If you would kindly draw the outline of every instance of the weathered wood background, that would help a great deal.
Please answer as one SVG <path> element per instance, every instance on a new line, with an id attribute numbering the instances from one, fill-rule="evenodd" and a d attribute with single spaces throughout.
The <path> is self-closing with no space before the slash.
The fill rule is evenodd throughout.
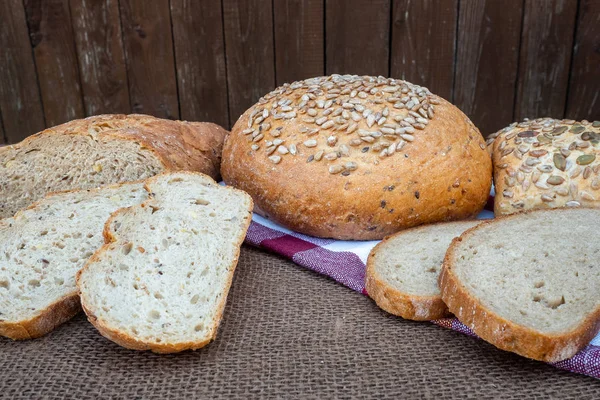
<path id="1" fill-rule="evenodd" d="M 10 144 L 42 129 L 72 119 L 100 113 L 145 113 L 167 118 L 213 121 L 228 127 L 263 94 L 282 83 L 324 74 L 347 73 L 391 76 L 422 84 L 458 105 L 486 135 L 517 119 L 550 116 L 557 118 L 600 119 L 600 0 L 1 0 L 0 11 L 0 140 Z"/>

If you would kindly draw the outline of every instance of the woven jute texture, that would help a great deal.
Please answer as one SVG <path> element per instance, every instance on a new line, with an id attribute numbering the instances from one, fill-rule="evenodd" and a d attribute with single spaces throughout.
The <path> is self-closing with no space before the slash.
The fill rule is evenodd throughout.
<path id="1" fill-rule="evenodd" d="M 564 371 L 499 350 L 484 342 L 431 324 L 406 321 L 379 310 L 371 300 L 332 281 L 275 256 L 244 246 L 217 341 L 198 351 L 166 356 L 126 350 L 101 337 L 81 315 L 43 338 L 22 343 L 0 338 L 0 397 L 20 399 L 93 399 L 292 398 L 375 398 L 379 399 L 418 398 L 488 398 L 521 399 L 527 398 L 600 399 L 600 381 Z"/>

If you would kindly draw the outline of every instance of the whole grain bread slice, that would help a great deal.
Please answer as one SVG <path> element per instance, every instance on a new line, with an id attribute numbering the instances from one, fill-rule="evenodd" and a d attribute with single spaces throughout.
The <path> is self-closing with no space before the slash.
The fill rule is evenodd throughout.
<path id="1" fill-rule="evenodd" d="M 450 315 L 447 307 L 441 298 L 437 280 L 446 251 L 453 238 L 459 236 L 466 230 L 482 222 L 477 220 L 433 224 L 401 231 L 384 239 L 370 253 L 367 261 L 366 280 L 366 288 L 367 292 L 380 308 L 392 314 L 408 319 L 421 321 L 439 319 Z"/>
<path id="2" fill-rule="evenodd" d="M 498 347 L 533 359 L 554 362 L 570 358 L 590 342 L 600 329 L 600 243 L 594 238 L 600 223 L 600 209 L 556 209 L 525 213 L 489 221 L 470 229 L 453 241 L 446 255 L 439 281 L 442 298 L 454 314 L 480 337 Z"/>
<path id="3" fill-rule="evenodd" d="M 189 172 L 159 175 L 146 181 L 146 188 L 151 194 L 151 199 L 139 205 L 117 211 L 106 223 L 104 233 L 106 242 L 91 258 L 77 279 L 83 309 L 91 322 L 102 335 L 118 344 L 131 349 L 168 353 L 203 347 L 215 338 L 243 240 L 251 219 L 253 203 L 249 195 L 239 190 L 219 185 L 208 176 Z"/>
<path id="4" fill-rule="evenodd" d="M 88 259 L 103 243 L 102 230 L 106 219 L 117 209 L 139 203 L 149 198 L 141 183 L 115 185 L 93 190 L 77 190 L 49 195 L 13 217 L 0 220 L 0 335 L 15 339 L 29 339 L 44 335 L 76 314 L 80 309 L 75 280 L 76 274 Z"/>

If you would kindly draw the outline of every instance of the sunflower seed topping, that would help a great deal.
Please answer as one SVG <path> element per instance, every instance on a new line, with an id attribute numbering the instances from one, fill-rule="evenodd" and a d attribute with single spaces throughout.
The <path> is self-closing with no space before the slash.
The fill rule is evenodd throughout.
<path id="1" fill-rule="evenodd" d="M 557 175 L 553 175 L 549 177 L 546 182 L 551 185 L 560 185 L 565 182 L 565 179 L 562 177 Z"/>
<path id="2" fill-rule="evenodd" d="M 329 168 L 329 173 L 332 174 L 337 174 L 343 171 L 344 169 L 345 168 L 341 165 L 331 165 Z"/>

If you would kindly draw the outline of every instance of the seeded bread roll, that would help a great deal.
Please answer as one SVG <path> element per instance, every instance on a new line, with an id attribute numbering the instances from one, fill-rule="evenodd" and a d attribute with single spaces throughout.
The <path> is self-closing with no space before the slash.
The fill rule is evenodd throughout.
<path id="1" fill-rule="evenodd" d="M 83 119 L 75 120 L 45 130 L 24 140 L 17 144 L 0 148 L 0 217 L 11 217 L 16 211 L 29 205 L 49 192 L 92 188 L 107 184 L 141 180 L 166 170 L 188 170 L 202 172 L 216 179 L 219 173 L 222 144 L 228 132 L 216 124 L 166 120 L 144 115 L 100 115 Z"/>
<path id="2" fill-rule="evenodd" d="M 482 209 L 488 196 L 491 183 L 491 161 L 480 132 L 461 111 L 440 97 L 432 94 L 427 89 L 404 81 L 380 77 L 332 75 L 286 84 L 263 97 L 240 117 L 225 143 L 221 171 L 226 183 L 242 189 L 252 195 L 256 205 L 255 211 L 296 231 L 315 236 L 355 240 L 380 239 L 399 230 L 426 223 L 462 219 L 475 215 Z"/>
<path id="3" fill-rule="evenodd" d="M 494 209 L 496 215 L 505 215 L 525 210 L 554 208 L 566 206 L 600 207 L 600 121 L 590 121 L 558 120 L 546 118 L 514 123 L 493 135 L 491 145 L 493 150 L 494 170 L 494 179 L 496 190 Z"/>

